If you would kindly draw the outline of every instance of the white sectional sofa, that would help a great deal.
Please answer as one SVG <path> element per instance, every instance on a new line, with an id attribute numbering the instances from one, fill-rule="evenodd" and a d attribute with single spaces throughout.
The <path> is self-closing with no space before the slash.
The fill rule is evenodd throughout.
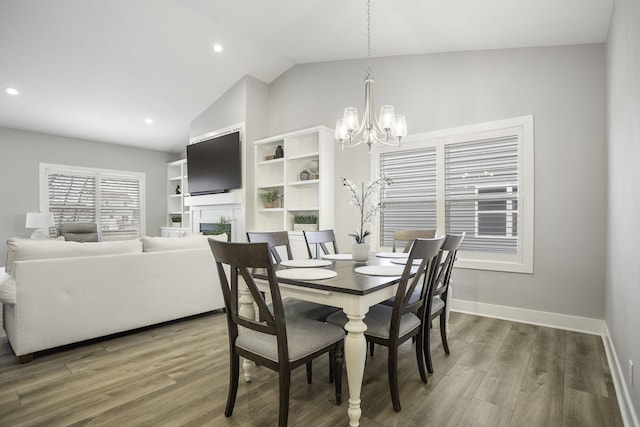
<path id="1" fill-rule="evenodd" d="M 85 243 L 50 240 L 9 239 L 5 271 L 0 277 L 0 299 L 3 303 L 3 325 L 12 348 L 21 363 L 31 361 L 34 352 L 223 308 L 224 304 L 214 260 L 208 245 L 207 236 L 226 240 L 226 235 L 216 236 L 194 235 L 180 238 L 153 237 L 124 241 Z"/>

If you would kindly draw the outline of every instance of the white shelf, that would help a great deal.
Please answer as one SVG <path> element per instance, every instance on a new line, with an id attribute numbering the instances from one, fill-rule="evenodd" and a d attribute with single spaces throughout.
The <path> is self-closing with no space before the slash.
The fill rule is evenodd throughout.
<path id="1" fill-rule="evenodd" d="M 282 158 L 277 158 L 279 159 L 266 160 L 260 161 L 256 164 L 261 165 L 268 165 L 273 164 L 284 163 L 284 159 Z"/>
<path id="2" fill-rule="evenodd" d="M 306 185 L 319 184 L 320 180 L 318 179 L 315 179 L 311 180 L 300 180 L 288 182 L 288 185 L 293 186 L 299 186 Z"/>
<path id="3" fill-rule="evenodd" d="M 301 159 L 318 157 L 319 156 L 319 152 L 312 152 L 310 153 L 305 153 L 293 156 L 289 156 L 288 159 L 289 160 L 296 160 Z"/>

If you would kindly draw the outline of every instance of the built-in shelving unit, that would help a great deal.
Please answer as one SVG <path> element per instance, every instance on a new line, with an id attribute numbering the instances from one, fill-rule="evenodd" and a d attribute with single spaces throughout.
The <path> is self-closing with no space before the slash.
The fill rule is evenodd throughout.
<path id="1" fill-rule="evenodd" d="M 334 228 L 334 151 L 335 143 L 332 130 L 325 127 L 319 126 L 255 141 L 255 184 L 256 192 L 255 229 L 265 231 L 286 230 L 292 232 L 294 215 L 317 215 L 320 229 Z M 281 196 L 280 203 L 273 208 L 266 208 L 259 194 L 276 188 Z M 284 154 L 283 158 L 274 159 L 278 146 L 282 147 Z"/>
<path id="2" fill-rule="evenodd" d="M 187 202 L 188 197 L 187 164 L 186 159 L 182 159 L 167 164 L 167 227 L 173 227 L 171 219 L 173 215 L 181 215 L 181 224 L 180 228 L 186 229 L 190 229 L 191 222 L 189 206 Z M 178 194 L 176 190 L 179 185 L 180 190 Z"/>

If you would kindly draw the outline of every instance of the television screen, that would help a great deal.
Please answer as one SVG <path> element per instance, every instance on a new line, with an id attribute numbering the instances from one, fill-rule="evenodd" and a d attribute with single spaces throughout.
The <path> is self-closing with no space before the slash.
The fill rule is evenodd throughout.
<path id="1" fill-rule="evenodd" d="M 193 196 L 227 192 L 233 189 L 242 188 L 241 151 L 240 135 L 239 131 L 229 134 L 207 140 L 187 146 L 187 161 L 189 194 Z"/>

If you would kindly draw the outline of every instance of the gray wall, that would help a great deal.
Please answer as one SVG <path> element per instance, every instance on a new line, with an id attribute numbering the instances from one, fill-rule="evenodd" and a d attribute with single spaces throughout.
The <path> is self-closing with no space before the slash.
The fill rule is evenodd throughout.
<path id="1" fill-rule="evenodd" d="M 383 104 L 393 104 L 397 112 L 406 115 L 410 133 L 415 133 L 524 115 L 533 114 L 535 123 L 535 232 L 534 275 L 468 270 L 459 270 L 455 272 L 456 298 L 478 302 L 602 319 L 604 315 L 605 248 L 606 198 L 605 48 L 603 44 L 575 46 L 500 50 L 381 58 L 371 61 L 376 84 L 374 90 L 377 108 Z M 345 106 L 355 106 L 362 110 L 366 61 L 355 60 L 300 65 L 293 67 L 270 85 L 268 132 L 272 135 L 320 124 L 334 127 Z M 369 178 L 369 157 L 365 146 L 336 153 L 336 219 L 336 231 L 340 246 L 347 249 L 352 243 L 346 235 L 356 227 L 356 212 L 350 207 L 338 181 L 341 175 L 357 180 Z"/>
<path id="2" fill-rule="evenodd" d="M 159 236 L 159 227 L 166 225 L 166 163 L 173 160 L 175 155 L 165 152 L 141 149 L 11 129 L 0 127 L 0 198 L 1 202 L 0 217 L 0 254 L 0 265 L 4 265 L 6 257 L 6 240 L 10 237 L 18 236 L 27 237 L 34 231 L 25 229 L 25 212 L 39 210 L 39 163 L 49 163 L 141 172 L 145 172 L 146 192 L 146 230 L 148 235 Z"/>
<path id="3" fill-rule="evenodd" d="M 607 260 L 605 317 L 631 399 L 636 412 L 640 411 L 640 378 L 638 370 L 640 366 L 640 342 L 638 331 L 640 320 L 640 263 L 638 258 L 640 254 L 640 164 L 640 63 L 640 3 L 635 0 L 615 0 L 607 46 L 608 142 L 608 189 Z M 634 388 L 630 388 L 627 372 L 629 360 L 633 360 L 636 369 Z"/>

